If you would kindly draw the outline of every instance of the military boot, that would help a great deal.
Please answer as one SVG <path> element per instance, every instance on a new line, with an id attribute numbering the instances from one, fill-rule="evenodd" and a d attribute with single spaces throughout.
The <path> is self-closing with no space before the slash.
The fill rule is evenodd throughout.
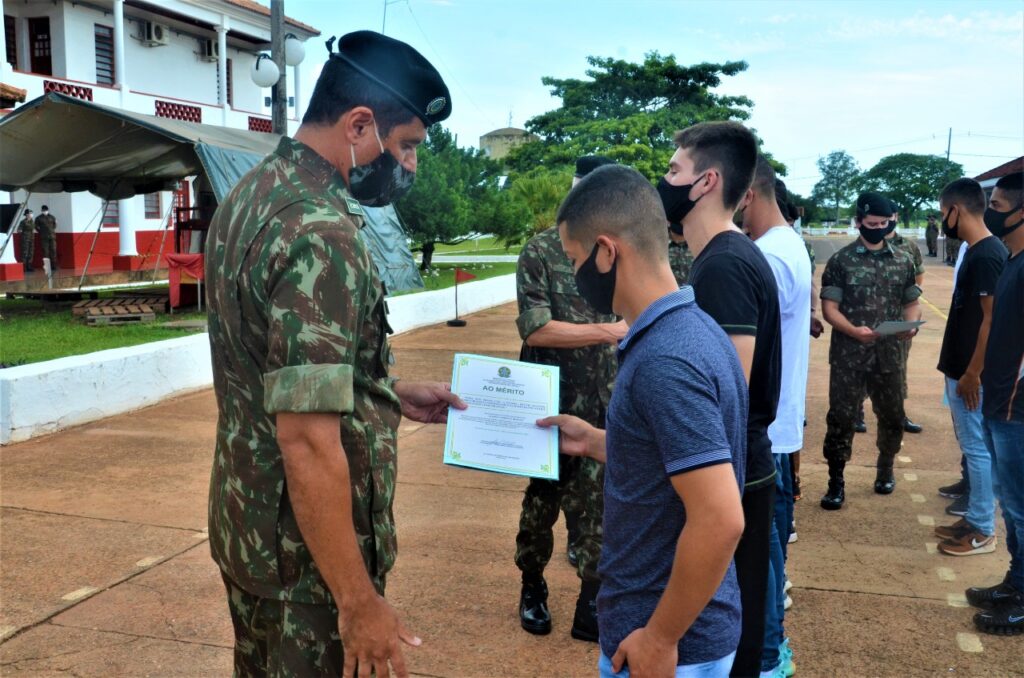
<path id="1" fill-rule="evenodd" d="M 600 581 L 583 581 L 577 603 L 571 632 L 571 636 L 576 639 L 596 643 L 599 639 L 596 601 L 600 586 Z"/>
<path id="2" fill-rule="evenodd" d="M 843 474 L 846 462 L 840 461 L 829 460 L 829 479 L 827 491 L 820 501 L 821 508 L 828 510 L 838 510 L 842 508 L 845 500 L 845 484 Z"/>
<path id="3" fill-rule="evenodd" d="M 522 628 L 528 632 L 537 635 L 545 635 L 551 632 L 551 617 L 547 605 L 548 591 L 544 577 L 530 577 L 524 576 L 521 592 L 519 611 Z"/>
<path id="4" fill-rule="evenodd" d="M 894 490 L 895 484 L 892 459 L 883 459 L 880 457 L 876 466 L 876 477 L 874 485 L 874 489 L 875 493 L 885 495 L 891 494 Z"/>

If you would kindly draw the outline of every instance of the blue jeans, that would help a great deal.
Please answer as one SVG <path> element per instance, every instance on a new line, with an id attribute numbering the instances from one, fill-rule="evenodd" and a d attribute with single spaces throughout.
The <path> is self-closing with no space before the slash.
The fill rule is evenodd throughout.
<path id="1" fill-rule="evenodd" d="M 983 421 L 984 439 L 992 452 L 996 492 L 1001 504 L 1007 531 L 1006 543 L 1010 556 L 1009 582 L 1019 591 L 1024 591 L 1024 423 L 1003 421 L 985 417 Z M 972 471 L 971 483 L 973 492 L 974 475 Z"/>
<path id="2" fill-rule="evenodd" d="M 784 606 L 785 594 L 783 590 L 786 579 L 785 570 L 785 561 L 776 525 L 773 521 L 771 528 L 770 554 L 765 613 L 765 631 L 764 642 L 761 658 L 761 672 L 769 671 L 778 666 L 780 658 L 779 648 L 784 637 Z"/>
<path id="3" fill-rule="evenodd" d="M 965 518 L 968 523 L 984 535 L 993 535 L 995 531 L 995 499 L 992 480 L 992 456 L 985 442 L 982 426 L 981 399 L 984 395 L 979 393 L 979 408 L 973 411 L 968 410 L 962 398 L 956 394 L 957 381 L 946 377 L 946 395 L 951 411 L 955 432 L 969 470 L 970 484 L 968 508 Z"/>
<path id="4" fill-rule="evenodd" d="M 675 678 L 728 678 L 735 655 L 734 651 L 723 658 L 700 664 L 682 665 L 676 667 Z M 629 678 L 629 671 L 627 666 L 617 673 L 613 672 L 611 660 L 602 653 L 598 665 L 600 678 Z"/>
<path id="5" fill-rule="evenodd" d="M 788 558 L 788 542 L 792 529 L 794 514 L 794 501 L 790 454 L 773 454 L 776 470 L 776 486 L 774 519 L 784 560 Z"/>

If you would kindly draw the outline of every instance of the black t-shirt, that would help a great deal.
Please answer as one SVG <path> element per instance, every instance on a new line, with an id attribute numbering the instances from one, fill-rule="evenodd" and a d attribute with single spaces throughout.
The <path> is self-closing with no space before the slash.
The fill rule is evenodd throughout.
<path id="1" fill-rule="evenodd" d="M 727 231 L 714 237 L 696 259 L 690 273 L 689 284 L 693 286 L 698 306 L 707 313 L 730 335 L 750 335 L 756 338 L 749 387 L 749 408 L 747 436 L 746 488 L 751 489 L 765 485 L 773 479 L 775 470 L 768 428 L 775 419 L 781 383 L 781 330 L 777 286 L 770 266 L 758 247 L 746 236 L 735 231 Z"/>
<path id="2" fill-rule="evenodd" d="M 974 353 L 983 315 L 980 298 L 995 294 L 997 282 L 1004 268 L 1008 255 L 1006 248 L 998 238 L 993 236 L 982 239 L 969 248 L 965 254 L 956 279 L 951 305 L 939 358 L 938 369 L 949 378 L 959 380 L 967 369 Z"/>
<path id="3" fill-rule="evenodd" d="M 984 416 L 1002 421 L 1024 422 L 1024 319 L 1024 251 L 1008 260 L 996 287 L 993 316 L 982 376 L 982 411 Z"/>

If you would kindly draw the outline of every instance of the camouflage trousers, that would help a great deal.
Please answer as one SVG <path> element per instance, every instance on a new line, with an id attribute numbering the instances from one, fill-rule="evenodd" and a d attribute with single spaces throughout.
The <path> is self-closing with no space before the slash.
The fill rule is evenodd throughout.
<path id="1" fill-rule="evenodd" d="M 35 237 L 35 230 L 21 230 L 20 235 L 21 253 L 23 266 L 32 267 L 32 262 L 34 257 Z"/>
<path id="2" fill-rule="evenodd" d="M 227 592 L 229 606 L 235 635 L 233 675 L 237 678 L 263 677 L 282 678 L 289 677 L 340 676 L 343 668 L 343 651 L 338 628 L 338 611 L 334 605 L 311 605 L 258 597 L 243 590 L 227 577 L 222 575 Z"/>
<path id="3" fill-rule="evenodd" d="M 944 244 L 945 252 L 945 260 L 955 262 L 958 254 L 961 243 L 961 240 L 947 237 Z"/>
<path id="4" fill-rule="evenodd" d="M 40 242 L 43 257 L 50 259 L 51 265 L 51 269 L 56 269 L 58 265 L 56 250 L 56 238 L 54 233 L 47 229 L 39 229 Z"/>
<path id="5" fill-rule="evenodd" d="M 878 420 L 877 428 L 878 466 L 889 467 L 902 444 L 904 413 L 903 370 L 881 373 L 874 370 L 858 370 L 832 365 L 830 371 L 829 410 L 826 418 L 827 428 L 823 448 L 823 454 L 826 460 L 847 462 L 851 459 L 855 420 L 866 395 L 871 398 L 873 410 Z"/>
<path id="6" fill-rule="evenodd" d="M 603 464 L 591 459 L 559 455 L 560 478 L 556 481 L 531 478 L 525 491 L 516 543 L 515 563 L 525 576 L 541 576 L 553 552 L 553 528 L 565 498 L 571 511 L 578 510 L 578 536 L 573 544 L 577 557 L 578 574 L 582 580 L 598 581 L 597 567 L 601 548 L 603 505 Z"/>
<path id="7" fill-rule="evenodd" d="M 933 255 L 937 254 L 937 237 L 938 235 L 937 230 L 929 228 L 926 231 L 926 241 L 928 253 L 929 255 Z"/>

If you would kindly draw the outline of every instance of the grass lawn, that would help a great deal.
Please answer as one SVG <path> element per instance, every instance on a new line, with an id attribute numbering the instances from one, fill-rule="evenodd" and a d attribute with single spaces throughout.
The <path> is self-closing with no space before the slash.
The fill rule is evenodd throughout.
<path id="1" fill-rule="evenodd" d="M 108 349 L 131 346 L 160 340 L 181 337 L 195 331 L 160 327 L 166 321 L 205 319 L 205 313 L 176 313 L 172 315 L 158 314 L 155 322 L 144 324 L 114 325 L 91 327 L 71 314 L 71 303 L 47 310 L 40 301 L 18 299 L 14 300 L 1 299 L 0 307 L 0 366 L 11 366 L 32 363 Z M 113 296 L 113 292 L 102 292 L 101 297 Z"/>
<path id="2" fill-rule="evenodd" d="M 434 290 L 448 288 L 454 286 L 454 273 L 456 267 L 475 275 L 478 280 L 514 273 L 516 269 L 516 262 L 500 262 L 491 264 L 435 264 L 431 269 L 439 274 L 435 277 L 429 273 L 421 272 L 426 290 Z M 400 296 L 425 290 L 413 289 L 393 295 Z"/>
<path id="3" fill-rule="evenodd" d="M 514 245 L 507 249 L 492 236 L 488 236 L 477 240 L 469 240 L 453 245 L 440 244 L 435 245 L 435 254 L 486 255 L 518 255 L 521 249 L 521 245 Z"/>

